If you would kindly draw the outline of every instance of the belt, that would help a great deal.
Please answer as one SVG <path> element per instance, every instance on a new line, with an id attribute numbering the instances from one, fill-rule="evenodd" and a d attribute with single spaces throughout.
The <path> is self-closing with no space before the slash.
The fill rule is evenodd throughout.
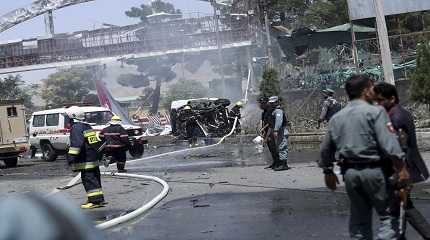
<path id="1" fill-rule="evenodd" d="M 342 162 L 343 166 L 344 167 L 348 169 L 350 168 L 357 169 L 375 168 L 381 168 L 383 165 L 382 161 L 378 160 L 379 161 L 367 162 L 351 162 L 345 161 L 343 164 Z"/>

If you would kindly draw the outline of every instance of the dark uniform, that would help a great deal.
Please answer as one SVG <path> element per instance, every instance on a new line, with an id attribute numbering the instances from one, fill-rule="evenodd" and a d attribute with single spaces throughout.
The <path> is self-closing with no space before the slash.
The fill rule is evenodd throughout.
<path id="1" fill-rule="evenodd" d="M 267 143 L 269 122 L 270 122 L 271 114 L 273 110 L 268 104 L 268 98 L 263 96 L 264 97 L 260 97 L 258 101 L 260 109 L 262 110 L 261 117 L 261 125 L 260 134 L 261 136 L 264 140 L 264 142 Z M 266 155 L 268 146 L 265 144 L 263 148 L 263 152 L 264 160 L 266 160 L 266 158 L 270 158 L 268 153 Z M 272 160 L 272 164 L 267 167 L 264 168 L 266 169 L 273 168 L 275 165 L 273 159 Z"/>
<path id="2" fill-rule="evenodd" d="M 321 122 L 325 121 L 329 121 L 334 114 L 340 110 L 340 105 L 336 99 L 331 96 L 328 96 L 324 101 L 322 106 L 322 110 L 320 114 L 319 121 Z"/>
<path id="3" fill-rule="evenodd" d="M 104 154 L 108 156 L 112 156 L 113 161 L 117 163 L 117 168 L 119 172 L 125 172 L 126 158 L 126 153 L 129 144 L 128 135 L 127 131 L 119 124 L 111 124 L 102 130 L 99 135 L 100 139 L 105 142 Z"/>
<path id="4" fill-rule="evenodd" d="M 378 239 L 397 239 L 397 234 L 393 227 L 393 218 L 388 211 L 388 195 L 386 187 L 386 179 L 382 169 L 383 159 L 404 159 L 404 154 L 395 135 L 389 131 L 388 127 L 390 123 L 387 113 L 383 108 L 372 105 L 365 101 L 357 99 L 352 101 L 329 121 L 328 131 L 321 146 L 321 160 L 320 164 L 326 175 L 328 171 L 332 170 L 336 152 L 338 153 L 343 166 L 343 172 L 346 190 L 351 203 L 350 208 L 350 221 L 349 226 L 350 234 L 352 239 L 373 239 L 372 226 L 372 207 L 375 209 L 379 216 L 381 223 L 378 233 Z M 386 158 L 381 156 L 382 152 Z"/>
<path id="5" fill-rule="evenodd" d="M 390 109 L 389 114 L 393 127 L 396 131 L 399 137 L 400 142 L 403 149 L 406 154 L 406 165 L 413 183 L 423 182 L 429 178 L 429 173 L 426 165 L 419 152 L 417 144 L 415 126 L 412 114 L 398 104 Z M 430 239 L 430 225 L 417 209 L 414 206 L 409 195 L 408 196 L 405 214 L 406 219 L 424 239 Z M 395 216 L 399 216 L 400 204 L 397 197 L 393 193 L 392 202 L 392 211 Z"/>
<path id="6" fill-rule="evenodd" d="M 96 204 L 100 204 L 104 202 L 104 195 L 102 190 L 100 172 L 98 161 L 99 157 L 98 150 L 100 146 L 100 142 L 97 137 L 95 132 L 88 123 L 81 122 L 76 122 L 72 124 L 70 135 L 70 147 L 68 153 L 69 161 L 73 171 L 80 172 L 82 180 L 86 193 L 87 193 L 88 203 Z"/>

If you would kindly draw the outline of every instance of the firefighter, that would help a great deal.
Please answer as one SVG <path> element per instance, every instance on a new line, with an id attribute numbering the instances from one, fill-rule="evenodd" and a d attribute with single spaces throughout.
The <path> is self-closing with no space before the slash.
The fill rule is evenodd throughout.
<path id="1" fill-rule="evenodd" d="M 232 125 L 233 126 L 235 118 L 237 117 L 236 130 L 235 132 L 238 134 L 242 133 L 241 132 L 241 125 L 239 121 L 241 118 L 241 110 L 243 107 L 243 102 L 241 101 L 237 101 L 230 111 L 229 114 L 229 121 L 231 126 L 229 130 L 231 130 Z"/>
<path id="2" fill-rule="evenodd" d="M 99 156 L 98 151 L 101 142 L 97 138 L 96 133 L 89 124 L 85 122 L 85 114 L 82 108 L 74 106 L 67 109 L 66 113 L 71 120 L 72 124 L 70 135 L 70 147 L 68 153 L 68 162 L 74 172 L 80 172 L 83 185 L 87 195 L 87 201 L 81 205 L 81 209 L 89 209 L 102 207 L 106 204 L 104 201 L 104 196 L 101 184 L 101 180 L 100 171 L 98 163 L 98 158 Z"/>
<path id="3" fill-rule="evenodd" d="M 199 128 L 196 117 L 193 113 L 192 110 L 191 106 L 187 105 L 181 110 L 183 110 L 181 114 L 181 119 L 185 124 L 186 133 L 190 148 L 198 146 L 197 139 L 199 132 L 198 128 Z"/>
<path id="4" fill-rule="evenodd" d="M 104 150 L 104 154 L 112 157 L 112 162 L 116 162 L 117 166 L 118 172 L 123 173 L 128 171 L 125 169 L 126 159 L 126 152 L 128 148 L 129 143 L 128 134 L 126 130 L 122 127 L 121 122 L 121 118 L 116 115 L 112 116 L 112 117 L 108 127 L 104 128 L 99 135 L 100 139 L 105 142 Z"/>

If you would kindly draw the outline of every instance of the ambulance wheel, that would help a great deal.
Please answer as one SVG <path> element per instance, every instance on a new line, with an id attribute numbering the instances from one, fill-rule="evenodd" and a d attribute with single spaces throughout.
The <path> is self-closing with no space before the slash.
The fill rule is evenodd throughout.
<path id="1" fill-rule="evenodd" d="M 136 144 L 132 145 L 129 149 L 129 152 L 132 157 L 135 158 L 139 158 L 143 155 L 144 151 L 144 145 L 142 144 Z"/>
<path id="2" fill-rule="evenodd" d="M 6 168 L 9 168 L 16 167 L 18 162 L 18 158 L 16 156 L 15 158 L 5 159 L 4 161 Z"/>
<path id="3" fill-rule="evenodd" d="M 50 162 L 54 161 L 56 160 L 58 155 L 57 154 L 55 150 L 50 143 L 44 143 L 40 145 L 42 146 L 41 147 L 42 155 L 43 160 Z"/>

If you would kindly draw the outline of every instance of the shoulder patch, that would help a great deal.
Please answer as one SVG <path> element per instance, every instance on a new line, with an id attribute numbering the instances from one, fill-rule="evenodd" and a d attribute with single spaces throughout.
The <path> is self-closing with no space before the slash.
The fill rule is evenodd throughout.
<path id="1" fill-rule="evenodd" d="M 388 122 L 386 126 L 387 126 L 387 128 L 391 133 L 395 133 L 396 132 L 393 126 L 392 122 Z"/>

